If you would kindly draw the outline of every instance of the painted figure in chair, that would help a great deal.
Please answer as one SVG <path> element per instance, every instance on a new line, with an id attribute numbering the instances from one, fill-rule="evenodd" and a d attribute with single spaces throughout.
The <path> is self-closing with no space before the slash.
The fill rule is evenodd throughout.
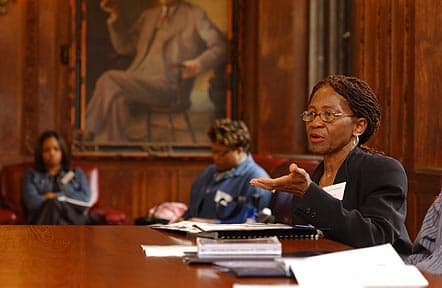
<path id="1" fill-rule="evenodd" d="M 118 143 L 128 141 L 126 133 L 130 114 L 129 105 L 135 104 L 160 106 L 167 107 L 176 101 L 176 97 L 190 97 L 190 93 L 197 75 L 210 69 L 217 69 L 224 66 L 226 61 L 226 42 L 225 37 L 207 15 L 203 9 L 186 1 L 176 0 L 160 0 L 158 6 L 144 11 L 132 27 L 126 27 L 120 16 L 120 8 L 116 0 L 102 0 L 100 4 L 103 10 L 109 14 L 108 29 L 113 47 L 120 55 L 133 55 L 133 61 L 127 70 L 111 70 L 106 72 L 98 79 L 92 97 L 87 105 L 86 118 L 86 127 L 101 140 Z"/>

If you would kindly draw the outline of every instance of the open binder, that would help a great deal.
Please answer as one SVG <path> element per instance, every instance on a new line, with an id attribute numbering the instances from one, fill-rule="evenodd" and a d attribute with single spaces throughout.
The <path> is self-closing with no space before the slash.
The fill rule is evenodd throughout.
<path id="1" fill-rule="evenodd" d="M 292 239 L 310 239 L 314 240 L 319 238 L 320 233 L 314 226 L 298 225 L 293 226 L 282 224 L 255 223 L 251 224 L 211 224 L 189 221 L 183 221 L 178 223 L 163 225 L 159 224 L 151 225 L 151 228 L 177 232 L 184 232 L 192 236 L 220 239 L 242 239 L 259 238 L 276 236 L 279 240 Z"/>

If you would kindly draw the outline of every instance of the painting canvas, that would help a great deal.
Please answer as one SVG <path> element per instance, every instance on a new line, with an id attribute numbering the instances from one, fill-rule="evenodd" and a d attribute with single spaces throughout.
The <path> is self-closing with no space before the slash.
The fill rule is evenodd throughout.
<path id="1" fill-rule="evenodd" d="M 215 118 L 230 117 L 231 109 L 227 103 L 232 103 L 232 93 L 227 88 L 227 83 L 231 83 L 232 73 L 227 73 L 232 51 L 228 39 L 232 29 L 232 1 L 180 0 L 74 0 L 75 9 L 74 42 L 74 96 L 73 153 L 104 153 L 138 152 L 176 154 L 204 151 L 209 145 L 206 133 L 209 126 Z M 172 6 L 163 6 L 164 2 L 173 2 Z"/>

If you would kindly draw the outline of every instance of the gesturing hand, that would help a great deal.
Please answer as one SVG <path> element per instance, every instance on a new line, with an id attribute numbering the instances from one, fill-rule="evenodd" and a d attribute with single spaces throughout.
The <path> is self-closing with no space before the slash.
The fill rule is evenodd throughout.
<path id="1" fill-rule="evenodd" d="M 292 163 L 289 168 L 290 174 L 277 178 L 272 179 L 260 177 L 261 178 L 254 178 L 250 180 L 250 184 L 260 188 L 275 192 L 276 191 L 280 191 L 289 192 L 302 197 L 308 188 L 312 181 L 309 174 L 303 169 Z"/>

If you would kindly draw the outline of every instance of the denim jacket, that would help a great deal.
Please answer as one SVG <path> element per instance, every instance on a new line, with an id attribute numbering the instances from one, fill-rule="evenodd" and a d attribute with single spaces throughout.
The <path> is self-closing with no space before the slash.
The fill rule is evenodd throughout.
<path id="1" fill-rule="evenodd" d="M 199 177 L 192 185 L 190 199 L 189 208 L 183 216 L 185 218 L 197 217 L 213 219 L 218 223 L 243 223 L 249 216 L 249 210 L 260 210 L 265 207 L 269 207 L 271 199 L 272 193 L 266 190 L 258 188 L 249 184 L 250 179 L 260 177 L 269 177 L 263 168 L 256 164 L 251 155 L 249 154 L 246 160 L 234 169 L 227 173 L 223 173 L 222 177 L 216 177 L 217 172 L 214 164 L 210 165 Z M 228 194 L 234 199 L 243 196 L 246 198 L 246 204 L 239 214 L 229 215 L 235 208 L 236 199 L 224 209 L 217 209 L 217 205 L 215 201 L 216 194 L 220 192 Z M 259 203 L 252 203 L 255 197 L 257 197 Z"/>
<path id="2" fill-rule="evenodd" d="M 39 209 L 46 199 L 42 196 L 47 192 L 56 192 L 58 196 L 64 196 L 83 201 L 88 201 L 91 196 L 91 191 L 86 177 L 83 171 L 79 168 L 76 168 L 71 170 L 74 172 L 74 176 L 68 183 L 64 184 L 62 182 L 63 177 L 70 171 L 64 168 L 57 177 L 56 181 L 61 191 L 52 191 L 53 189 L 54 180 L 53 176 L 47 173 L 43 173 L 33 169 L 28 170 L 25 174 L 23 180 L 22 198 L 27 214 L 27 219 L 32 219 L 34 213 Z"/>

